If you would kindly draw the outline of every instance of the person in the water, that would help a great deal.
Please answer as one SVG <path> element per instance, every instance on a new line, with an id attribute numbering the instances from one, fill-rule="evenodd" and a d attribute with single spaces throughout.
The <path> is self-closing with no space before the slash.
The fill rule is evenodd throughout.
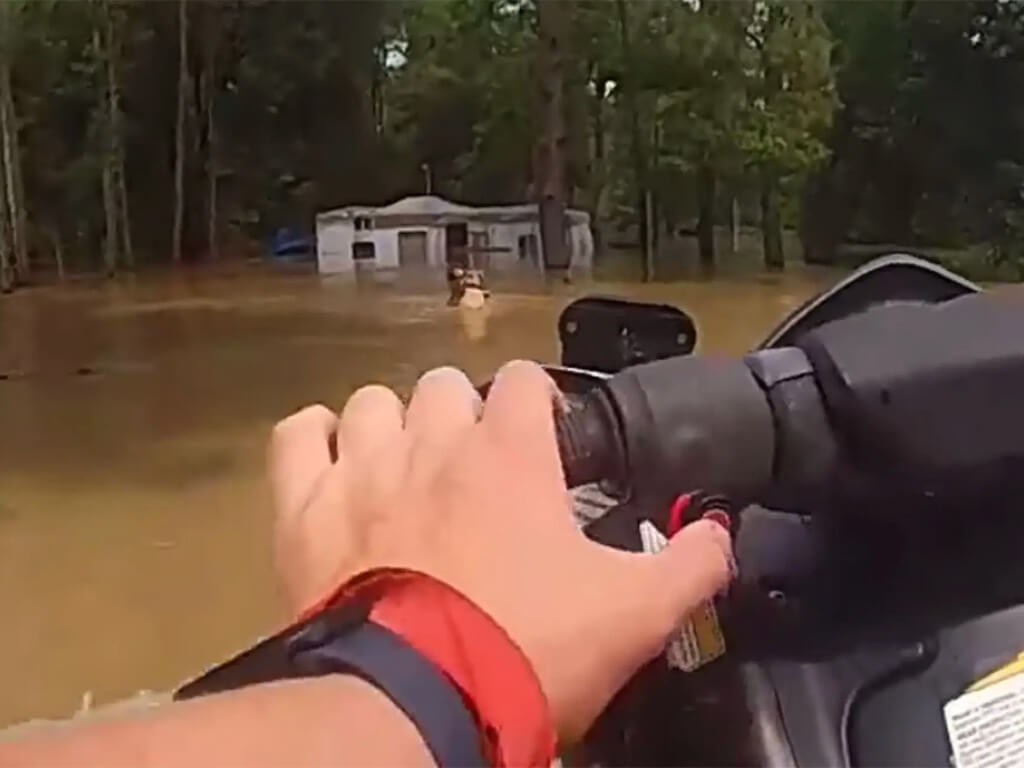
<path id="1" fill-rule="evenodd" d="M 456 265 L 448 267 L 447 274 L 447 279 L 449 290 L 448 306 L 459 306 L 462 302 L 468 291 L 479 291 L 479 298 L 471 303 L 478 304 L 480 299 L 486 300 L 490 297 L 490 293 L 486 288 L 482 270 L 472 269 Z"/>
<path id="2" fill-rule="evenodd" d="M 429 372 L 418 381 L 407 407 L 390 388 L 368 385 L 352 395 L 339 415 L 321 405 L 307 407 L 276 425 L 269 449 L 269 473 L 276 519 L 274 553 L 293 626 L 266 646 L 278 649 L 254 663 L 250 654 L 223 671 L 210 673 L 222 692 L 158 707 L 134 716 L 91 719 L 0 736 L 0 766 L 386 765 L 550 765 L 555 747 L 578 739 L 621 685 L 659 650 L 680 619 L 727 584 L 731 570 L 730 536 L 718 522 L 703 519 L 683 528 L 657 556 L 622 552 L 593 543 L 575 527 L 555 439 L 552 404 L 559 399 L 552 382 L 537 364 L 513 361 L 500 369 L 484 403 L 464 374 L 448 367 Z M 197 595 L 194 622 L 232 606 L 201 604 Z M 250 671 L 263 663 L 263 673 L 256 684 Z M 133 638 L 111 637 L 111 643 L 133 643 Z"/>

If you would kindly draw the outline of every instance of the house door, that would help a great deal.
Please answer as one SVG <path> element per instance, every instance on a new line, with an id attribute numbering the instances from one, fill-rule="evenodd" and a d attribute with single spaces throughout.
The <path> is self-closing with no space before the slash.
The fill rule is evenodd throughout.
<path id="1" fill-rule="evenodd" d="M 465 268 L 469 266 L 468 251 L 468 229 L 466 223 L 446 224 L 445 231 L 446 261 L 447 266 L 460 266 Z"/>
<path id="2" fill-rule="evenodd" d="M 425 266 L 427 262 L 427 233 L 422 231 L 414 231 L 406 232 L 398 232 L 398 251 L 400 267 Z"/>

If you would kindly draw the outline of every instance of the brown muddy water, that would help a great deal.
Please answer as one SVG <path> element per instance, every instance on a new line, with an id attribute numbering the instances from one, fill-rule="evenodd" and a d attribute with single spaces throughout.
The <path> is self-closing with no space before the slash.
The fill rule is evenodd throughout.
<path id="1" fill-rule="evenodd" d="M 275 419 L 316 400 L 339 407 L 353 388 L 373 380 L 407 391 L 420 373 L 434 366 L 454 363 L 481 381 L 504 361 L 518 356 L 553 362 L 557 355 L 555 318 L 573 297 L 590 292 L 677 304 L 695 316 L 704 351 L 740 352 L 757 342 L 779 318 L 829 281 L 828 275 L 806 272 L 767 277 L 644 285 L 624 283 L 498 287 L 488 310 L 477 312 L 445 308 L 443 287 L 419 290 L 256 271 L 231 275 L 151 278 L 105 284 L 32 289 L 0 298 L 0 612 L 0 725 L 32 717 L 70 715 L 86 695 L 99 704 L 147 689 L 164 690 L 273 629 L 282 621 L 270 567 L 268 509 L 262 474 L 264 441 Z"/>

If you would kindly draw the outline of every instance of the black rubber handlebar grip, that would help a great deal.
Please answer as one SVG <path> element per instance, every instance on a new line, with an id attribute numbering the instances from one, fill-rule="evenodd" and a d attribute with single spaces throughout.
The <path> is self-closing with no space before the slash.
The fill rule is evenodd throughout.
<path id="1" fill-rule="evenodd" d="M 622 460 L 617 434 L 610 411 L 603 395 L 599 393 L 589 393 L 582 396 L 568 396 L 561 407 L 556 408 L 555 419 L 556 439 L 566 481 L 569 488 L 603 480 L 616 480 L 620 478 Z"/>

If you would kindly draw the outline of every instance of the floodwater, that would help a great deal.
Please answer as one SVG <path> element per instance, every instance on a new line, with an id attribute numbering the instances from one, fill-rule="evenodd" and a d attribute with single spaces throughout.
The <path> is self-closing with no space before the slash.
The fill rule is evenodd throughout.
<path id="1" fill-rule="evenodd" d="M 518 356 L 552 362 L 557 358 L 556 317 L 573 297 L 590 292 L 678 304 L 695 316 L 703 351 L 740 352 L 757 342 L 783 315 L 829 281 L 820 273 L 654 284 L 609 283 L 497 287 L 490 307 L 482 312 L 446 308 L 443 286 L 417 290 L 254 270 L 218 275 L 139 278 L 133 281 L 33 289 L 0 298 L 0 614 L 0 724 L 72 713 L 86 696 L 96 703 L 171 686 L 276 628 L 282 620 L 268 557 L 269 514 L 262 474 L 265 437 L 276 419 L 313 400 L 340 407 L 353 388 L 373 380 L 407 391 L 421 371 L 442 364 L 456 364 L 481 381 L 504 361 Z"/>

